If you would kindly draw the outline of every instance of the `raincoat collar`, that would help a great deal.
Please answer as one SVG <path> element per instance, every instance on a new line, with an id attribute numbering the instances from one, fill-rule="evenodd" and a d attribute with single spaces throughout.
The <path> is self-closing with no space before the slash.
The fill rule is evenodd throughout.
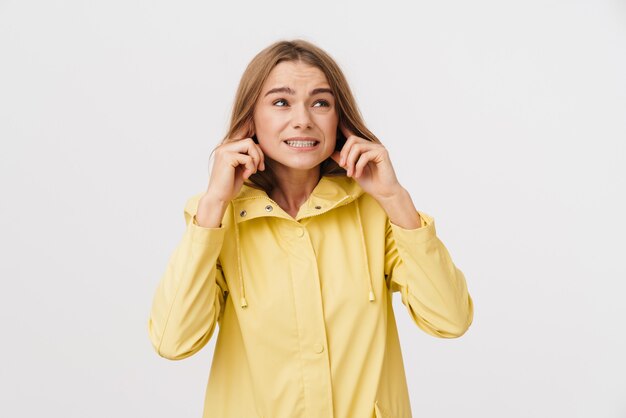
<path id="1" fill-rule="evenodd" d="M 238 196 L 232 200 L 235 222 L 240 223 L 263 216 L 278 217 L 297 221 L 312 216 L 318 215 L 348 203 L 358 198 L 364 191 L 354 179 L 343 176 L 322 176 L 320 180 L 309 197 L 300 208 L 295 218 L 288 214 L 273 200 L 269 197 L 265 191 L 244 184 Z"/>
<path id="2" fill-rule="evenodd" d="M 244 184 L 238 195 L 232 201 L 239 273 L 239 282 L 241 295 L 240 302 L 242 308 L 246 308 L 248 304 L 246 297 L 244 278 L 242 273 L 241 250 L 239 231 L 239 224 L 243 222 L 264 216 L 282 218 L 297 222 L 302 219 L 327 212 L 337 207 L 345 205 L 355 200 L 365 192 L 353 178 L 342 176 L 322 176 L 320 180 L 308 198 L 300 208 L 295 218 L 288 214 L 273 200 L 269 197 L 265 191 Z M 365 274 L 364 278 L 367 282 L 369 289 L 368 299 L 372 303 L 375 299 L 369 265 L 367 250 L 364 237 L 363 225 L 358 204 L 354 204 L 355 216 L 360 228 L 360 243 L 364 264 Z"/>

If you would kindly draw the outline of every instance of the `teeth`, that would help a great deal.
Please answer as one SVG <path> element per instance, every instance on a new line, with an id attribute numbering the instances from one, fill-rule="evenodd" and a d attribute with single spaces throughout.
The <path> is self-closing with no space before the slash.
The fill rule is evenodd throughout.
<path id="1" fill-rule="evenodd" d="M 289 146 L 296 147 L 310 147 L 315 145 L 316 143 L 316 141 L 286 141 L 286 142 Z"/>

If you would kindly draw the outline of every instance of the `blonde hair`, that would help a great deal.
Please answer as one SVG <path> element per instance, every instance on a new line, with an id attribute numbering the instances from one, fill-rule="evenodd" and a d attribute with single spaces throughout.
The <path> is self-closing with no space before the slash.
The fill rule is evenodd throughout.
<path id="1" fill-rule="evenodd" d="M 281 62 L 299 61 L 318 68 L 324 73 L 334 95 L 338 120 L 338 127 L 342 124 L 356 135 L 372 142 L 380 143 L 379 139 L 367 128 L 345 77 L 338 65 L 330 55 L 320 48 L 309 42 L 301 39 L 275 42 L 258 53 L 250 62 L 242 75 L 236 94 L 230 120 L 230 127 L 218 146 L 225 143 L 241 140 L 241 138 L 230 138 L 242 129 L 246 130 L 244 138 L 252 136 L 254 107 L 261 93 L 262 87 L 273 68 Z M 245 183 L 250 186 L 260 188 L 269 193 L 276 184 L 275 177 L 267 164 L 266 169 L 252 174 L 248 179 L 253 184 Z M 320 166 L 320 175 L 346 175 L 346 171 L 329 157 Z"/>

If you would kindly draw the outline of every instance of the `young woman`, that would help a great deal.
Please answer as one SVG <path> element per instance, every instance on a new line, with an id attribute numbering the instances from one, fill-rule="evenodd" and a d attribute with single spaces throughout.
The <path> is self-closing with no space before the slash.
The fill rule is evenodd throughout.
<path id="1" fill-rule="evenodd" d="M 204 418 L 349 418 L 406 418 L 412 415 L 392 303 L 392 292 L 399 292 L 410 317 L 424 332 L 440 338 L 455 338 L 464 334 L 473 320 L 473 304 L 463 275 L 436 234 L 433 217 L 416 209 L 407 190 L 398 182 L 386 148 L 365 125 L 342 71 L 327 53 L 307 41 L 275 42 L 255 56 L 243 74 L 236 96 L 229 131 L 216 150 L 207 190 L 188 199 L 184 210 L 186 230 L 156 290 L 149 322 L 150 339 L 159 355 L 175 361 L 195 354 L 210 340 L 218 323 L 219 329 L 205 400 Z"/>

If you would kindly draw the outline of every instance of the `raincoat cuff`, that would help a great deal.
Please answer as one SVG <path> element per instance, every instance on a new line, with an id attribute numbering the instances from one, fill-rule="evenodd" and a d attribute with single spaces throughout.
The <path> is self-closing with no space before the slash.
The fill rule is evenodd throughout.
<path id="1" fill-rule="evenodd" d="M 421 211 L 417 211 L 422 225 L 418 228 L 410 229 L 406 229 L 397 225 L 390 221 L 392 231 L 396 240 L 401 240 L 405 242 L 420 243 L 424 243 L 436 236 L 435 224 L 433 217 Z"/>
<path id="2" fill-rule="evenodd" d="M 218 227 L 209 228 L 200 226 L 196 222 L 196 217 L 197 216 L 193 215 L 192 219 L 188 226 L 188 232 L 191 236 L 193 242 L 206 245 L 211 244 L 219 243 L 223 242 L 225 234 L 225 229 L 222 224 Z"/>

